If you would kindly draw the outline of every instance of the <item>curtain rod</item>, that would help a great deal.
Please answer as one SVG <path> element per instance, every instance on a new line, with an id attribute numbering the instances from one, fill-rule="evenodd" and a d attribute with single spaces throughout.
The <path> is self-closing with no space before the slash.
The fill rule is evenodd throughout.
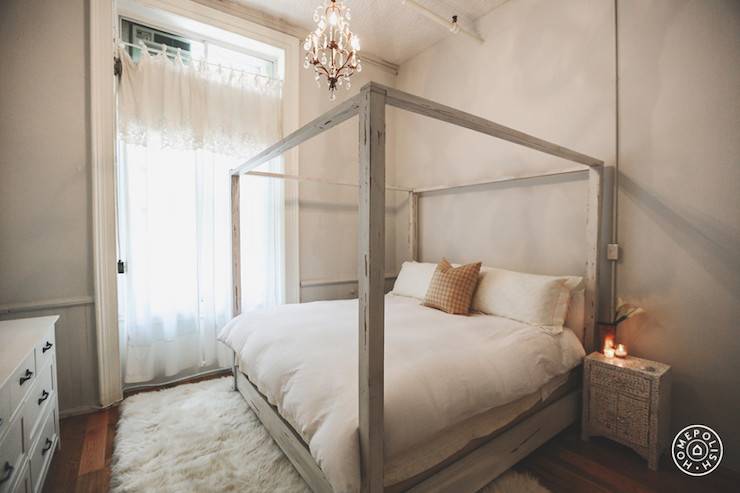
<path id="1" fill-rule="evenodd" d="M 167 45 L 162 44 L 163 48 L 156 48 L 148 46 L 145 44 L 139 45 L 123 41 L 118 41 L 119 45 L 155 53 L 156 54 L 160 54 L 165 53 L 174 56 L 176 55 L 167 51 Z M 214 66 L 223 67 L 223 65 L 208 61 L 204 59 L 194 58 L 190 52 L 183 52 L 180 48 L 176 48 L 177 55 L 189 58 L 191 62 L 198 62 Z M 228 67 L 229 70 L 258 77 L 277 82 L 283 83 L 283 79 L 276 78 L 250 71 Z"/>

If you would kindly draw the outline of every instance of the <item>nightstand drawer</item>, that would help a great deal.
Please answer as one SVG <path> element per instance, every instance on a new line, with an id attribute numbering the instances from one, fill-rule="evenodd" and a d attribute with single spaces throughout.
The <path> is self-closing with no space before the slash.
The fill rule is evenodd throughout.
<path id="1" fill-rule="evenodd" d="M 591 369 L 590 383 L 608 388 L 613 391 L 631 394 L 631 395 L 647 399 L 650 394 L 650 380 L 633 374 L 623 372 L 607 367 L 598 364 L 594 364 Z"/>
<path id="2" fill-rule="evenodd" d="M 648 447 L 649 419 L 649 404 L 645 401 L 622 394 L 617 397 L 617 436 L 626 441 L 642 447 Z"/>
<path id="3" fill-rule="evenodd" d="M 598 387 L 593 387 L 591 391 L 591 398 L 589 404 L 589 415 L 592 424 L 608 432 L 615 432 L 617 421 L 617 395 L 606 388 Z"/>

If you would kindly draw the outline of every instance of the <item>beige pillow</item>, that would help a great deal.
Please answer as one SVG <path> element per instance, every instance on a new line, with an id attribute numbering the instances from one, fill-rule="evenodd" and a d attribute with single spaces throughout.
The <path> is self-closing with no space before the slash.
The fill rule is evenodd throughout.
<path id="1" fill-rule="evenodd" d="M 432 278 L 424 300 L 423 305 L 434 308 L 453 314 L 469 314 L 471 302 L 477 285 L 481 262 L 469 264 L 458 267 L 454 267 L 444 258 L 437 266 Z"/>

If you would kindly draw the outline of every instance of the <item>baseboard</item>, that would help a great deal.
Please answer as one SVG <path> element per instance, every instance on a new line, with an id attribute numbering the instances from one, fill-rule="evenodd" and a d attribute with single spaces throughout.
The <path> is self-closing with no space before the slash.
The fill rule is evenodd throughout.
<path id="1" fill-rule="evenodd" d="M 94 405 L 88 405 L 84 406 L 80 406 L 64 410 L 60 410 L 59 415 L 60 419 L 82 415 L 89 414 L 99 411 L 103 409 L 103 407 Z"/>
<path id="2" fill-rule="evenodd" d="M 227 376 L 232 374 L 231 368 L 217 368 L 198 373 L 160 382 L 153 383 L 135 384 L 124 386 L 124 398 L 125 398 L 140 392 L 161 390 L 179 385 L 191 383 L 195 383 L 203 379 L 214 378 L 220 375 Z"/>

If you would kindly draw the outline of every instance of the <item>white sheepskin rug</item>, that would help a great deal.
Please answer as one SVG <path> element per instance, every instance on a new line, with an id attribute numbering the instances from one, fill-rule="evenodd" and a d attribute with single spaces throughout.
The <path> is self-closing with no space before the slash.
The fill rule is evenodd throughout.
<path id="1" fill-rule="evenodd" d="M 307 486 L 246 404 L 239 393 L 232 390 L 232 379 L 227 377 L 193 384 L 183 385 L 157 392 L 141 393 L 128 398 L 122 404 L 115 441 L 112 466 L 111 491 L 115 493 L 150 492 L 310 492 Z M 533 477 L 510 471 L 483 489 L 485 493 L 548 493 Z"/>

